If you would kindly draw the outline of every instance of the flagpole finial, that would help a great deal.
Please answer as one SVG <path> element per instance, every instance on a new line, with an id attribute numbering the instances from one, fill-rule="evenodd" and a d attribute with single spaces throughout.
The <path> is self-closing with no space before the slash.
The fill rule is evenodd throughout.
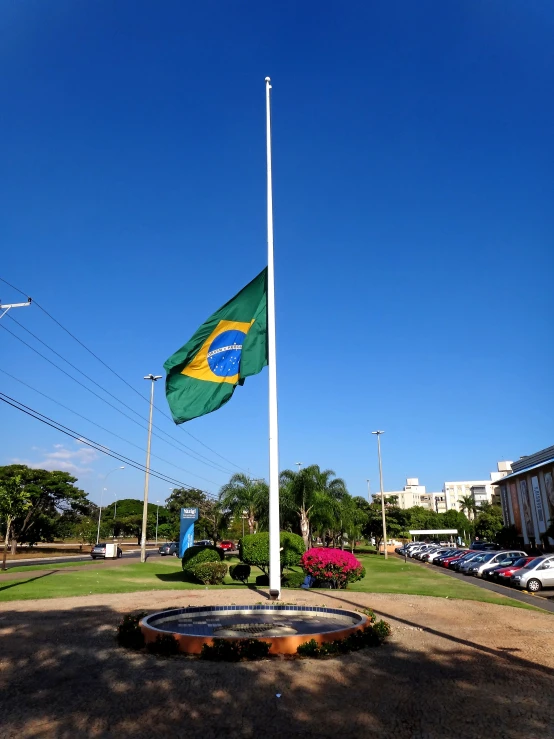
<path id="1" fill-rule="evenodd" d="M 265 80 L 265 82 L 269 82 L 271 81 L 270 78 L 271 77 L 266 77 Z"/>

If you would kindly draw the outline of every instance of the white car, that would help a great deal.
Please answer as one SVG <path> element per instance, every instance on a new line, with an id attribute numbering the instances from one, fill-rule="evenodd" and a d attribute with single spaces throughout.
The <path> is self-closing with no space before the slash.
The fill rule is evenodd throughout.
<path id="1" fill-rule="evenodd" d="M 449 548 L 439 548 L 439 549 L 432 552 L 428 554 L 427 561 L 431 562 L 437 557 L 443 555 L 441 554 L 446 554 L 450 551 Z"/>

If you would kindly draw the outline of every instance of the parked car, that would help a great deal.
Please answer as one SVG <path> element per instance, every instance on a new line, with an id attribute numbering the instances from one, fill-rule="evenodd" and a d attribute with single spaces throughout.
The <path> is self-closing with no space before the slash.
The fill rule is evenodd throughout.
<path id="1" fill-rule="evenodd" d="M 219 542 L 218 547 L 224 551 L 231 551 L 235 549 L 235 545 L 232 541 L 224 540 Z"/>
<path id="2" fill-rule="evenodd" d="M 540 590 L 544 587 L 554 587 L 554 556 L 536 557 L 524 567 L 515 572 L 511 579 L 511 583 L 518 588 L 529 590 L 531 592 L 536 592 Z"/>
<path id="3" fill-rule="evenodd" d="M 427 553 L 433 551 L 435 546 L 431 545 L 425 545 L 427 546 L 420 547 L 413 555 L 414 558 L 419 560 L 423 556 Z"/>
<path id="4" fill-rule="evenodd" d="M 430 562 L 434 562 L 438 557 L 445 556 L 453 550 L 446 548 L 441 548 L 437 550 L 432 552 L 431 552 L 426 555 L 426 561 Z"/>
<path id="5" fill-rule="evenodd" d="M 463 561 L 459 563 L 457 571 L 463 574 L 467 574 L 470 567 L 477 567 L 487 561 L 487 557 L 492 557 L 493 555 L 489 552 L 485 552 L 481 551 L 476 553 L 476 556 L 472 558 L 467 558 Z"/>
<path id="6" fill-rule="evenodd" d="M 106 543 L 98 543 L 94 545 L 91 551 L 91 555 L 92 559 L 101 558 L 106 558 Z M 122 550 L 118 545 L 117 550 L 117 558 L 122 557 Z"/>
<path id="7" fill-rule="evenodd" d="M 485 576 L 488 579 L 493 580 L 502 584 L 509 585 L 511 576 L 518 570 L 524 567 L 534 559 L 534 557 L 520 557 L 508 566 L 500 565 L 486 571 Z"/>
<path id="8" fill-rule="evenodd" d="M 434 560 L 434 564 L 448 568 L 449 564 L 454 561 L 462 557 L 467 554 L 467 550 L 454 550 L 453 552 L 449 553 L 445 556 L 440 557 Z"/>
<path id="9" fill-rule="evenodd" d="M 500 546 L 496 544 L 489 542 L 479 541 L 475 541 L 470 544 L 470 549 L 474 550 L 487 551 L 495 551 L 499 550 Z"/>
<path id="10" fill-rule="evenodd" d="M 505 552 L 489 552 L 485 554 L 482 560 L 476 559 L 469 563 L 468 568 L 464 570 L 465 574 L 472 575 L 478 577 L 482 577 L 485 571 L 501 563 L 510 564 L 526 554 L 524 551 L 507 551 Z"/>
<path id="11" fill-rule="evenodd" d="M 463 555 L 459 558 L 450 563 L 450 569 L 457 571 L 459 571 L 462 564 L 466 563 L 473 560 L 477 557 L 482 555 L 482 552 L 477 552 L 470 550 Z"/>
<path id="12" fill-rule="evenodd" d="M 213 545 L 211 540 L 205 539 L 204 540 L 200 540 L 194 543 L 195 546 L 202 546 L 206 547 L 211 546 Z"/>
<path id="13" fill-rule="evenodd" d="M 163 556 L 171 555 L 178 556 L 178 552 L 179 542 L 169 542 L 160 546 L 158 552 Z"/>

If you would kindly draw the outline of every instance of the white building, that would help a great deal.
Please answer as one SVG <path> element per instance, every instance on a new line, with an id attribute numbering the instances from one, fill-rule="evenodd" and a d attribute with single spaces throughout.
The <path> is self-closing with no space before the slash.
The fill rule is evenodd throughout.
<path id="1" fill-rule="evenodd" d="M 430 510 L 436 510 L 440 512 L 446 511 L 445 497 L 443 492 L 431 492 L 427 493 L 425 485 L 419 485 L 419 478 L 407 478 L 406 483 L 402 491 L 384 492 L 385 501 L 394 495 L 398 500 L 398 506 L 403 509 L 410 508 L 416 506 L 421 506 Z M 380 500 L 380 492 L 373 495 L 374 500 Z"/>
<path id="2" fill-rule="evenodd" d="M 471 496 L 478 507 L 485 502 L 491 503 L 496 492 L 497 481 L 511 472 L 511 462 L 507 461 L 502 461 L 497 463 L 498 472 L 490 472 L 490 480 L 478 480 L 450 481 L 444 483 L 443 492 L 445 498 L 446 510 L 451 509 L 460 510 L 460 501 L 467 496 Z"/>

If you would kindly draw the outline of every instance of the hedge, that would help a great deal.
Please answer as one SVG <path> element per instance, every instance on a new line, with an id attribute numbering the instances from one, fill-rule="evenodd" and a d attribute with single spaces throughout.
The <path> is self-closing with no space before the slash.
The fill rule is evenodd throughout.
<path id="1" fill-rule="evenodd" d="M 189 570 L 194 577 L 204 584 L 215 585 L 222 584 L 227 573 L 227 563 L 207 561 L 202 563 L 197 564 Z"/>
<path id="2" fill-rule="evenodd" d="M 293 588 L 300 588 L 304 581 L 306 577 L 304 572 L 291 571 L 283 575 L 282 582 L 282 587 Z"/>
<path id="3" fill-rule="evenodd" d="M 269 533 L 263 532 L 257 534 L 247 535 L 242 538 L 239 543 L 239 555 L 242 562 L 249 565 L 258 567 L 267 575 L 269 571 Z M 305 546 L 302 537 L 296 534 L 285 532 L 280 532 L 280 545 L 281 549 L 280 554 L 281 570 L 299 565 L 302 555 L 305 551 Z"/>
<path id="4" fill-rule="evenodd" d="M 206 562 L 219 562 L 223 559 L 222 554 L 216 547 L 193 546 L 185 550 L 182 560 L 182 567 L 183 571 L 190 571 L 198 564 Z"/>
<path id="5" fill-rule="evenodd" d="M 249 565 L 243 564 L 234 564 L 229 569 L 229 573 L 231 577 L 234 581 L 239 581 L 245 584 L 247 583 L 251 573 L 251 569 Z"/>

